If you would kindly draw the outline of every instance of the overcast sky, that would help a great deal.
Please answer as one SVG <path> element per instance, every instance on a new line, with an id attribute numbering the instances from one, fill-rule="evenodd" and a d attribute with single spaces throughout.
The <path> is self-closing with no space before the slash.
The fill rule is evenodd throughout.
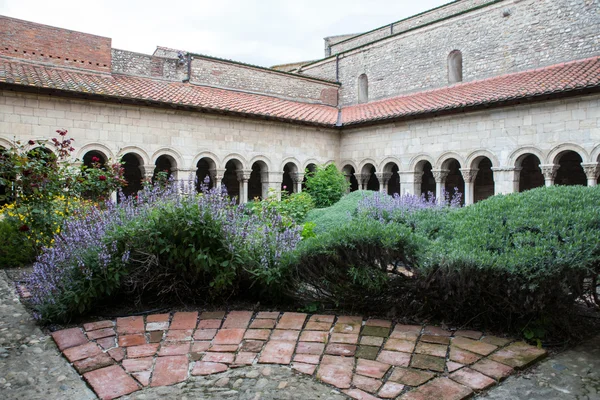
<path id="1" fill-rule="evenodd" d="M 449 2 L 450 0 L 222 0 L 150 0 L 140 1 L 118 0 L 97 1 L 75 0 L 0 0 L 0 14 L 8 16 L 112 38 L 112 46 L 116 48 L 151 54 L 157 45 L 180 49 L 265 66 L 322 58 L 324 45 L 322 39 L 327 36 L 367 31 Z"/>

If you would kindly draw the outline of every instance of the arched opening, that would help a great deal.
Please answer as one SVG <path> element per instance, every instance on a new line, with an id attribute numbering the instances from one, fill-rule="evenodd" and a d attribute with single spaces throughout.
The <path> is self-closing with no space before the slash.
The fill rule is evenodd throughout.
<path id="1" fill-rule="evenodd" d="M 83 157 L 82 161 L 84 166 L 88 168 L 93 168 L 95 162 L 99 164 L 101 168 L 104 168 L 108 160 L 108 158 L 105 154 L 97 150 L 87 151 Z"/>
<path id="2" fill-rule="evenodd" d="M 399 167 L 394 163 L 389 163 L 384 167 L 384 171 L 391 174 L 388 179 L 387 184 L 387 194 L 392 195 L 396 194 L 400 195 L 400 182 Z"/>
<path id="3" fill-rule="evenodd" d="M 435 179 L 432 172 L 432 167 L 431 163 L 427 161 L 423 161 L 420 167 L 423 173 L 421 176 L 421 189 L 420 194 L 425 195 L 428 199 L 432 194 L 435 198 L 436 194 L 436 184 Z"/>
<path id="4" fill-rule="evenodd" d="M 351 165 L 347 165 L 342 168 L 342 171 L 346 177 L 347 181 L 351 184 L 350 185 L 349 191 L 352 192 L 359 190 L 359 184 L 356 178 L 355 173 L 355 169 Z"/>
<path id="5" fill-rule="evenodd" d="M 128 196 L 135 195 L 142 187 L 142 172 L 140 167 L 142 163 L 141 159 L 136 154 L 132 153 L 127 153 L 121 159 L 124 172 L 124 178 L 128 184 L 123 188 L 123 195 Z"/>
<path id="6" fill-rule="evenodd" d="M 465 187 L 464 180 L 462 174 L 460 170 L 461 166 L 459 162 L 455 159 L 450 159 L 445 162 L 444 169 L 450 170 L 448 174 L 445 181 L 445 191 L 452 198 L 455 194 L 457 192 L 461 194 L 461 204 L 464 205 L 465 197 L 464 199 Z"/>
<path id="7" fill-rule="evenodd" d="M 27 154 L 29 158 L 35 159 L 39 159 L 44 162 L 46 166 L 56 166 L 57 158 L 56 154 L 49 149 L 45 147 L 38 147 L 31 149 Z"/>
<path id="8" fill-rule="evenodd" d="M 358 103 L 360 104 L 369 102 L 368 101 L 368 78 L 366 74 L 361 74 L 358 78 Z"/>
<path id="9" fill-rule="evenodd" d="M 376 175 L 376 168 L 372 164 L 368 164 L 363 167 L 363 178 L 367 183 L 366 190 L 375 191 L 379 191 L 380 187 L 379 181 Z M 366 177 L 364 176 L 366 173 Z"/>
<path id="10" fill-rule="evenodd" d="M 257 161 L 252 164 L 252 168 L 250 176 L 248 183 L 248 201 L 251 201 L 255 199 L 261 199 L 265 198 L 267 194 L 266 185 L 267 185 L 266 181 L 268 169 L 266 164 L 262 161 Z"/>
<path id="11" fill-rule="evenodd" d="M 306 188 L 305 183 L 309 174 L 314 173 L 316 170 L 316 165 L 313 163 L 311 163 L 306 166 L 305 173 L 303 181 L 302 188 L 304 191 Z"/>
<path id="12" fill-rule="evenodd" d="M 159 173 L 163 173 L 163 176 L 167 179 L 171 178 L 176 167 L 176 163 L 173 157 L 166 155 L 161 155 L 156 159 L 154 172 L 152 180 L 153 184 L 157 178 Z"/>
<path id="13" fill-rule="evenodd" d="M 545 180 L 540 167 L 541 162 L 537 156 L 533 154 L 525 154 L 517 163 L 517 168 L 520 164 L 521 169 L 519 172 L 519 192 L 521 192 L 535 188 L 545 186 Z"/>
<path id="14" fill-rule="evenodd" d="M 238 178 L 237 173 L 242 170 L 242 164 L 238 160 L 232 159 L 226 163 L 224 176 L 222 182 L 226 189 L 228 194 L 232 198 L 237 198 L 239 204 L 240 187 Z"/>
<path id="15" fill-rule="evenodd" d="M 211 177 L 210 173 L 211 169 L 216 169 L 216 165 L 212 159 L 205 157 L 199 160 L 196 165 L 196 188 L 197 192 L 200 192 L 203 185 L 206 185 L 209 190 L 215 187 L 215 183 Z"/>
<path id="16" fill-rule="evenodd" d="M 11 202 L 12 202 L 12 187 L 11 182 L 15 181 L 13 175 L 6 171 L 6 173 L 2 176 L 3 180 L 9 181 L 5 185 L 0 184 L 0 207 Z M 8 152 L 4 147 L 0 146 L 0 162 L 3 165 L 8 165 L 9 160 L 8 159 Z"/>
<path id="17" fill-rule="evenodd" d="M 580 155 L 574 151 L 565 151 L 557 157 L 558 162 L 554 162 L 559 165 L 556 175 L 555 181 L 555 185 L 564 185 L 568 186 L 575 185 L 587 186 L 587 178 L 581 164 L 582 163 L 582 159 Z"/>
<path id="18" fill-rule="evenodd" d="M 293 176 L 298 172 L 298 168 L 293 162 L 289 162 L 284 165 L 282 181 L 281 191 L 290 194 L 294 193 L 296 191 L 295 184 Z"/>
<path id="19" fill-rule="evenodd" d="M 473 163 L 473 168 L 479 169 L 475 178 L 473 191 L 474 195 L 473 199 L 474 203 L 485 199 L 494 195 L 495 191 L 494 178 L 492 169 L 492 163 L 490 159 L 486 157 L 482 157 L 478 163 Z"/>
<path id="20" fill-rule="evenodd" d="M 462 54 L 460 50 L 455 50 L 449 53 L 448 60 L 448 81 L 450 84 L 460 82 L 462 82 L 463 78 L 463 65 Z"/>

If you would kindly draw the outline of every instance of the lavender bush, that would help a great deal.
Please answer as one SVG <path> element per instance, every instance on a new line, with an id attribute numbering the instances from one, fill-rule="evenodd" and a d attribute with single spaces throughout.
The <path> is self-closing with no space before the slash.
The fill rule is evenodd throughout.
<path id="1" fill-rule="evenodd" d="M 194 182 L 170 183 L 166 185 L 145 187 L 136 197 L 125 198 L 117 204 L 110 203 L 104 208 L 88 208 L 75 211 L 76 216 L 66 221 L 52 248 L 45 248 L 28 279 L 37 318 L 48 321 L 63 320 L 88 310 L 104 298 L 126 290 L 133 290 L 140 294 L 201 294 L 213 296 L 220 294 L 231 295 L 240 284 L 266 287 L 273 286 L 281 275 L 282 256 L 295 248 L 300 239 L 300 227 L 282 223 L 281 217 L 273 210 L 262 210 L 258 213 L 251 213 L 242 205 L 237 205 L 223 192 L 204 188 L 201 194 L 196 194 Z"/>

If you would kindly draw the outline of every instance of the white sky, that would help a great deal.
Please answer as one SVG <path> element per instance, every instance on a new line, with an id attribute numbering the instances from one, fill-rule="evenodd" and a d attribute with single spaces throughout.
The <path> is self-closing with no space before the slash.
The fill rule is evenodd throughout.
<path id="1" fill-rule="evenodd" d="M 323 58 L 323 37 L 341 34 L 367 31 L 449 2 L 450 0 L 247 0 L 148 0 L 142 1 L 118 0 L 47 0 L 43 1 L 25 0 L 0 0 L 0 14 L 12 17 L 112 38 L 112 46 L 116 48 L 151 54 L 157 45 L 180 49 L 265 66 Z"/>

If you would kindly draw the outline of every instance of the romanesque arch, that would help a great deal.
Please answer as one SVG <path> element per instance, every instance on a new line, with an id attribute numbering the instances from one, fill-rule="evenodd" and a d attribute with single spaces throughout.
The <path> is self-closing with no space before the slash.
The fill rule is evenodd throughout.
<path id="1" fill-rule="evenodd" d="M 344 164 L 342 171 L 345 176 L 347 181 L 350 183 L 349 191 L 352 192 L 359 190 L 359 184 L 355 175 L 356 169 L 355 171 L 355 166 L 351 163 L 347 163 L 349 164 Z"/>
<path id="2" fill-rule="evenodd" d="M 216 161 L 212 158 L 208 156 L 201 156 L 195 164 L 196 168 L 196 189 L 199 193 L 204 185 L 209 189 L 213 188 L 218 184 L 214 180 L 216 177 L 216 172 L 217 166 Z"/>
<path id="3" fill-rule="evenodd" d="M 516 158 L 515 167 L 521 170 L 518 171 L 519 177 L 519 183 L 518 190 L 521 192 L 535 188 L 544 186 L 545 182 L 540 166 L 541 161 L 537 154 L 525 153 Z"/>
<path id="4" fill-rule="evenodd" d="M 283 169 L 283 174 L 282 178 L 281 191 L 290 194 L 294 193 L 299 191 L 297 187 L 298 171 L 298 164 L 293 161 L 289 161 L 284 164 Z"/>
<path id="5" fill-rule="evenodd" d="M 83 155 L 82 160 L 84 166 L 88 168 L 92 167 L 94 163 L 94 158 L 96 158 L 100 161 L 97 162 L 102 166 L 106 165 L 110 157 L 103 152 L 99 150 L 89 150 Z"/>
<path id="6" fill-rule="evenodd" d="M 416 175 L 416 189 L 414 194 L 424 196 L 429 199 L 432 196 L 436 197 L 436 182 L 434 176 L 432 172 L 433 167 L 431 161 L 426 159 L 422 159 L 417 162 L 414 168 Z"/>
<path id="7" fill-rule="evenodd" d="M 250 176 L 248 182 L 248 195 L 247 200 L 250 201 L 256 199 L 263 199 L 267 197 L 268 193 L 268 174 L 269 168 L 266 162 L 262 160 L 260 160 L 252 163 Z"/>
<path id="8" fill-rule="evenodd" d="M 240 202 L 240 187 L 243 180 L 245 178 L 244 175 L 243 165 L 241 161 L 236 158 L 231 158 L 225 161 L 225 171 L 223 177 L 222 183 L 231 198 L 237 198 L 237 201 Z"/>
<path id="9" fill-rule="evenodd" d="M 449 158 L 443 162 L 442 166 L 442 170 L 447 171 L 447 175 L 443 181 L 443 186 L 445 193 L 451 197 L 457 194 L 461 194 L 461 204 L 465 204 L 465 184 L 461 170 L 461 163 L 457 159 L 453 158 Z"/>
<path id="10" fill-rule="evenodd" d="M 382 169 L 383 173 L 381 174 L 382 178 L 382 182 L 386 189 L 386 193 L 390 195 L 400 194 L 400 183 L 399 166 L 397 162 L 390 161 L 385 164 Z"/>
<path id="11" fill-rule="evenodd" d="M 474 175 L 472 179 L 473 203 L 483 200 L 494 195 L 495 191 L 494 175 L 492 169 L 492 160 L 486 156 L 481 155 L 474 158 L 470 164 L 470 169 L 471 177 Z M 465 173 L 463 173 L 463 180 L 465 176 Z"/>
<path id="12" fill-rule="evenodd" d="M 92 152 L 96 152 L 102 154 L 104 163 L 108 162 L 110 160 L 114 160 L 114 155 L 112 151 L 106 146 L 100 143 L 89 143 L 79 149 L 77 157 L 80 160 L 85 164 L 85 158 L 88 153 Z"/>
<path id="13" fill-rule="evenodd" d="M 583 160 L 581 155 L 577 152 L 572 150 L 566 150 L 556 155 L 554 159 L 554 165 L 557 166 L 556 173 L 554 180 L 554 185 L 566 185 L 564 186 L 578 185 L 587 186 L 587 178 L 582 165 Z"/>
<path id="14" fill-rule="evenodd" d="M 156 158 L 154 171 L 152 179 L 153 183 L 154 182 L 159 173 L 166 173 L 167 177 L 170 178 L 175 177 L 177 166 L 177 162 L 174 157 L 169 154 L 162 154 Z M 185 176 L 181 178 L 186 178 Z"/>
<path id="15" fill-rule="evenodd" d="M 448 64 L 448 81 L 450 84 L 460 82 L 462 82 L 463 78 L 463 61 L 462 52 L 459 50 L 454 50 L 449 53 L 447 62 Z"/>
<path id="16" fill-rule="evenodd" d="M 302 184 L 302 190 L 305 190 L 306 186 L 305 184 L 307 179 L 307 176 L 312 173 L 316 171 L 317 165 L 316 161 L 310 160 L 305 163 L 304 172 L 304 176 Z"/>
<path id="17" fill-rule="evenodd" d="M 144 166 L 144 161 L 139 154 L 133 152 L 129 152 L 122 155 L 121 161 L 124 172 L 124 178 L 128 184 L 123 189 L 123 195 L 128 196 L 135 195 L 142 187 L 142 182 Z"/>

